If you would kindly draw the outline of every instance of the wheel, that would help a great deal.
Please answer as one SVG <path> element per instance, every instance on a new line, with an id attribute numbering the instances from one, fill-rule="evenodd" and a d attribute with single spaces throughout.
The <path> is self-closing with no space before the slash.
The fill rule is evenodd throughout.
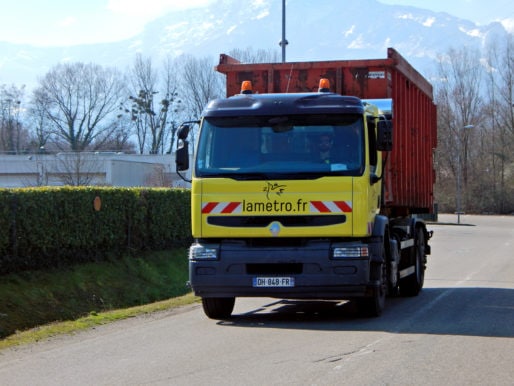
<path id="1" fill-rule="evenodd" d="M 390 297 L 398 297 L 400 294 L 400 274 L 397 263 L 394 269 L 396 271 L 392 273 L 393 267 L 391 261 L 387 261 L 387 268 L 388 290 L 387 295 Z M 391 256 L 391 260 L 399 260 L 398 256 L 401 252 L 398 247 L 400 244 L 399 240 L 394 236 L 386 246 L 390 250 Z M 394 280 L 392 279 L 394 274 Z"/>
<path id="2" fill-rule="evenodd" d="M 387 289 L 386 269 L 385 264 L 376 264 L 376 271 L 377 269 L 376 275 L 378 275 L 381 284 L 377 287 L 373 289 L 373 294 L 371 297 L 359 299 L 357 301 L 357 305 L 359 313 L 364 316 L 369 317 L 377 317 L 381 315 L 385 307 L 385 301 Z"/>
<path id="3" fill-rule="evenodd" d="M 228 298 L 202 298 L 202 304 L 204 312 L 206 316 L 212 319 L 226 319 L 230 317 L 234 307 L 235 301 L 235 297 L 230 297 Z"/>
<path id="4" fill-rule="evenodd" d="M 422 228 L 418 228 L 416 233 L 415 244 L 415 259 L 414 266 L 415 268 L 414 273 L 408 276 L 401 280 L 400 285 L 400 291 L 402 295 L 407 296 L 417 296 L 421 290 L 424 284 L 425 258 L 425 240 L 424 233 Z"/>

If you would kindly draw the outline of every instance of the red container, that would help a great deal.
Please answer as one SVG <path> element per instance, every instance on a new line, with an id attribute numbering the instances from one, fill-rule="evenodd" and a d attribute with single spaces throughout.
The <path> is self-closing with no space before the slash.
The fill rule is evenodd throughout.
<path id="1" fill-rule="evenodd" d="M 436 111 L 431 84 L 423 77 L 397 52 L 392 48 L 388 48 L 387 59 L 346 60 L 334 61 L 271 63 L 243 64 L 225 54 L 220 54 L 220 62 L 216 70 L 226 75 L 227 96 L 240 94 L 241 82 L 251 79 L 254 93 L 276 93 L 317 92 L 320 78 L 329 78 L 332 91 L 344 95 L 356 96 L 362 99 L 392 99 L 394 136 L 393 149 L 388 158 L 386 169 L 386 183 L 385 206 L 391 209 L 393 215 L 406 215 L 410 213 L 433 213 L 433 187 L 435 180 L 433 165 L 433 157 L 437 142 Z"/>

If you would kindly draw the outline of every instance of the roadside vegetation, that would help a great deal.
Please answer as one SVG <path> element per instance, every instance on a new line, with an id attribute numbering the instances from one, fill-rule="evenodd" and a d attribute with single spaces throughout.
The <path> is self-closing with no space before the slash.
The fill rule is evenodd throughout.
<path id="1" fill-rule="evenodd" d="M 67 268 L 48 271 L 32 271 L 3 276 L 0 285 L 0 339 L 0 349 L 24 343 L 37 341 L 57 334 L 70 332 L 142 314 L 171 308 L 196 301 L 186 284 L 187 278 L 187 252 L 185 247 L 180 249 L 152 252 L 148 252 L 139 257 L 128 257 L 118 260 L 90 263 Z"/>

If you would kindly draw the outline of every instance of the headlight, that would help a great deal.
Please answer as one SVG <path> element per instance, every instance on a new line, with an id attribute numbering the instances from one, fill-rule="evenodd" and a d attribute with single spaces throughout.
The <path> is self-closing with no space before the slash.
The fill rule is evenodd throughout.
<path id="1" fill-rule="evenodd" d="M 212 248 L 205 246 L 197 244 L 190 246 L 189 253 L 189 259 L 192 260 L 216 260 L 218 257 L 218 249 L 216 248 Z"/>
<path id="2" fill-rule="evenodd" d="M 352 258 L 369 257 L 369 251 L 367 246 L 349 246 L 347 247 L 337 247 L 333 249 L 332 255 L 334 259 L 348 258 Z"/>

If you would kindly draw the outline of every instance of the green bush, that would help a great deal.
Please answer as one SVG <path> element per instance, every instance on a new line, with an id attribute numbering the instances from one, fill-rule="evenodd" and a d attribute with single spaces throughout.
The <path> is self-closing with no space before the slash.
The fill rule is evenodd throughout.
<path id="1" fill-rule="evenodd" d="M 6 255 L 9 249 L 10 245 L 10 232 L 9 234 L 11 220 L 10 215 L 10 208 L 9 206 L 10 202 L 9 197 L 10 195 L 8 190 L 2 189 L 0 192 L 0 256 Z"/>
<path id="2" fill-rule="evenodd" d="M 53 188 L 0 189 L 0 275 L 24 270 L 60 267 L 88 261 L 95 261 L 145 250 L 158 250 L 181 247 L 191 243 L 190 228 L 190 195 L 188 190 L 182 189 L 151 188 L 65 187 Z M 94 206 L 95 198 L 100 207 Z"/>

